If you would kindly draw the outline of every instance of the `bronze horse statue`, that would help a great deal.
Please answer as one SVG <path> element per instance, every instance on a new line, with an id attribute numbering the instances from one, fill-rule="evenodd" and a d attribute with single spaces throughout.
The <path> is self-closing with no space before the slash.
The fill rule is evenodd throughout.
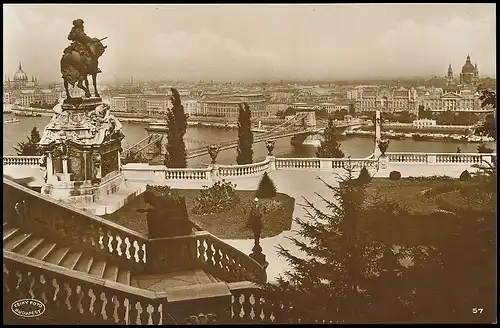
<path id="1" fill-rule="evenodd" d="M 69 92 L 69 83 L 73 86 L 77 83 L 77 86 L 84 91 L 87 98 L 91 97 L 91 93 L 89 87 L 88 75 L 92 75 L 95 97 L 100 97 L 100 96 L 97 90 L 97 74 L 99 73 L 98 66 L 98 60 L 102 55 L 107 47 L 100 42 L 106 38 L 102 39 L 93 38 L 91 43 L 88 46 L 91 54 L 91 58 L 89 58 L 77 51 L 73 50 L 65 52 L 62 57 L 60 62 L 61 66 L 61 71 L 67 98 L 68 99 L 72 98 Z"/>

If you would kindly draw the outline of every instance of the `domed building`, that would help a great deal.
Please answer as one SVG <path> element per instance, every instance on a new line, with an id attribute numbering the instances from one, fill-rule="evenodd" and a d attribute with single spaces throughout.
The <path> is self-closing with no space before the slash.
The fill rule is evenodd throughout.
<path id="1" fill-rule="evenodd" d="M 28 77 L 27 75 L 22 69 L 21 63 L 19 63 L 18 71 L 15 74 L 13 78 L 13 81 L 16 82 L 26 82 L 28 81 Z"/>
<path id="2" fill-rule="evenodd" d="M 477 64 L 473 65 L 471 62 L 471 58 L 468 54 L 466 61 L 463 67 L 462 66 L 462 71 L 460 75 L 460 85 L 476 86 L 478 82 L 479 78 L 479 74 L 477 66 Z"/>

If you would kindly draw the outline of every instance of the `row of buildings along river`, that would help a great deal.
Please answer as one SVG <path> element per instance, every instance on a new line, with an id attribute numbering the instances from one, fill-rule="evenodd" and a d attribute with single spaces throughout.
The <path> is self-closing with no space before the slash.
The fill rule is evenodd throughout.
<path id="1" fill-rule="evenodd" d="M 471 59 L 468 55 L 458 76 L 454 74 L 451 63 L 442 78 L 432 78 L 423 85 L 408 86 L 360 85 L 318 85 L 314 86 L 255 83 L 254 84 L 230 83 L 217 84 L 204 82 L 190 83 L 178 83 L 172 84 L 179 90 L 186 113 L 193 117 L 213 117 L 231 124 L 237 120 L 239 104 L 246 101 L 249 105 L 254 119 L 273 115 L 288 108 L 322 110 L 330 113 L 343 110 L 355 115 L 360 115 L 378 110 L 384 113 L 395 113 L 408 112 L 416 115 L 420 108 L 434 113 L 451 112 L 462 112 L 482 114 L 491 110 L 481 107 L 480 94 L 476 89 L 485 82 L 480 76 L 477 64 L 473 64 Z M 170 85 L 158 83 L 134 83 L 133 78 L 129 84 L 103 86 L 100 92 L 110 103 L 113 112 L 126 116 L 164 117 L 170 106 Z M 38 82 L 38 77 L 29 77 L 20 64 L 12 79 L 6 75 L 4 83 L 4 103 L 17 104 L 22 107 L 28 107 L 34 105 L 53 104 L 64 96 L 64 88 L 60 85 L 41 86 Z M 74 97 L 82 95 L 82 91 L 77 88 L 70 89 Z"/>

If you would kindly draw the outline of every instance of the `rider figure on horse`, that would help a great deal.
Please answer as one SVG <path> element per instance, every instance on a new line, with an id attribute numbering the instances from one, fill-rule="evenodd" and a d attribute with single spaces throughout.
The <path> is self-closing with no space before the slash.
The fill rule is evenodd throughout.
<path id="1" fill-rule="evenodd" d="M 81 19 L 77 19 L 73 21 L 73 26 L 68 36 L 68 40 L 73 41 L 71 45 L 67 47 L 64 51 L 64 53 L 68 53 L 72 51 L 75 51 L 79 53 L 90 61 L 95 62 L 97 61 L 97 59 L 90 49 L 90 45 L 94 42 L 84 31 L 84 21 Z M 97 73 L 101 73 L 101 71 L 97 66 Z"/>

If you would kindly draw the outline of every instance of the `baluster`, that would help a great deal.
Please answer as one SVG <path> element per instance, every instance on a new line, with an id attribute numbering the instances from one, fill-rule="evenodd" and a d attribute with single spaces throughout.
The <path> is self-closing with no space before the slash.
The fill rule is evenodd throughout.
<path id="1" fill-rule="evenodd" d="M 80 313 L 79 309 L 80 305 L 80 295 L 78 292 L 78 284 L 75 282 L 70 282 L 66 285 L 68 286 L 67 290 L 68 294 L 68 301 L 69 309 L 70 307 L 68 314 L 70 315 L 68 316 L 72 318 L 71 320 L 77 319 L 79 317 Z"/>
<path id="2" fill-rule="evenodd" d="M 158 325 L 160 324 L 161 316 L 161 312 L 159 308 L 159 304 L 158 302 L 154 302 L 153 305 L 153 310 L 151 314 L 152 324 L 154 325 Z"/>
<path id="3" fill-rule="evenodd" d="M 116 296 L 117 302 L 117 311 L 116 309 L 118 321 L 116 322 L 119 324 L 126 324 L 127 322 L 127 312 L 128 300 L 123 296 Z"/>
<path id="4" fill-rule="evenodd" d="M 207 258 L 207 262 L 211 267 L 215 267 L 216 263 L 214 263 L 214 257 L 213 259 L 214 252 L 212 249 L 213 244 L 212 241 L 207 239 L 207 248 L 206 252 Z"/>
<path id="5" fill-rule="evenodd" d="M 129 259 L 126 253 L 128 246 L 127 248 L 126 241 L 126 237 L 120 236 L 120 240 L 119 249 L 121 254 L 120 255 L 121 257 Z"/>
<path id="6" fill-rule="evenodd" d="M 95 314 L 93 310 L 95 309 L 91 309 L 92 302 L 92 298 L 90 295 L 90 290 L 89 286 L 82 285 L 81 288 L 80 292 L 82 296 L 81 299 L 81 306 L 82 310 L 81 314 L 82 318 L 82 323 L 88 321 L 88 320 L 93 318 Z"/>
<path id="7" fill-rule="evenodd" d="M 242 322 L 244 313 L 243 307 L 242 303 L 244 302 L 244 295 L 240 292 L 236 292 L 233 296 L 232 309 L 233 321 L 238 322 Z"/>
<path id="8" fill-rule="evenodd" d="M 220 272 L 223 271 L 223 267 L 221 261 L 222 256 L 220 255 L 221 251 L 219 247 L 213 247 L 215 248 L 214 257 L 215 266 L 216 270 Z"/>
<path id="9" fill-rule="evenodd" d="M 145 254 L 145 249 L 142 247 L 145 247 L 145 244 L 139 245 L 139 242 L 138 244 L 139 248 L 138 249 L 138 253 L 139 263 L 146 263 Z"/>
<path id="10" fill-rule="evenodd" d="M 249 300 L 250 294 L 247 290 L 246 290 L 242 292 L 243 297 L 243 301 L 242 306 L 244 314 L 243 319 L 244 322 L 251 322 L 252 320 L 251 314 L 252 312 L 252 304 L 250 304 L 250 298 Z"/>
<path id="11" fill-rule="evenodd" d="M 104 318 L 103 317 L 102 310 L 104 302 L 103 303 L 102 296 L 102 292 L 94 289 L 93 291 L 94 293 L 95 299 L 93 305 L 93 309 L 92 313 L 94 317 L 94 322 L 98 323 L 102 323 Z"/>
<path id="12" fill-rule="evenodd" d="M 31 284 L 31 275 L 26 271 L 19 271 L 20 275 L 19 289 L 19 294 L 21 299 L 31 298 L 31 292 L 30 294 Z"/>
<path id="13" fill-rule="evenodd" d="M 112 254 L 116 254 L 117 256 L 121 255 L 119 254 L 119 250 L 118 243 L 119 245 L 118 237 L 116 234 L 112 236 L 111 235 L 112 234 L 111 231 L 108 231 L 108 234 L 110 234 L 110 239 L 112 238 L 111 243 L 111 252 Z"/>

